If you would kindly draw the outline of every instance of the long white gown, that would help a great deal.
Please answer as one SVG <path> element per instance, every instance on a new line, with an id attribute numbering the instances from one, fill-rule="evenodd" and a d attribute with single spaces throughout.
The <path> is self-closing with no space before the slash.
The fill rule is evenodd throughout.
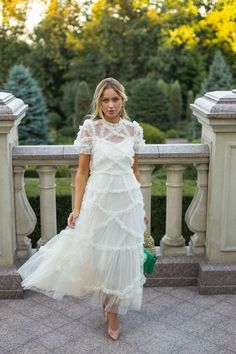
<path id="1" fill-rule="evenodd" d="M 18 270 L 22 278 L 22 289 L 30 289 L 44 294 L 55 299 L 61 299 L 66 295 L 87 298 L 94 306 L 104 304 L 107 311 L 124 314 L 129 310 L 139 310 L 142 303 L 143 288 L 146 278 L 143 273 L 143 265 L 145 258 L 143 249 L 145 225 L 144 220 L 145 214 L 143 196 L 138 182 L 133 172 L 134 154 L 140 146 L 144 146 L 143 129 L 137 122 L 122 118 L 118 123 L 111 123 L 103 118 L 92 119 L 88 118 L 79 128 L 78 134 L 74 144 L 80 153 L 91 154 L 90 165 L 90 173 L 84 193 L 79 216 L 74 229 L 67 226 L 58 234 L 53 237 L 24 263 Z"/>

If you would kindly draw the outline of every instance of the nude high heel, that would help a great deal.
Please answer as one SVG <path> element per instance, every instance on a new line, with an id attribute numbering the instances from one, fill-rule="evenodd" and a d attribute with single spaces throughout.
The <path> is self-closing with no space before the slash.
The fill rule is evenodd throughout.
<path id="1" fill-rule="evenodd" d="M 110 337 L 114 340 L 117 340 L 119 338 L 120 334 L 120 328 L 116 329 L 118 330 L 113 330 L 110 328 L 109 327 L 109 322 L 107 317 L 107 313 L 106 311 L 104 312 L 106 317 L 104 318 L 106 318 L 107 326 L 108 333 Z"/>

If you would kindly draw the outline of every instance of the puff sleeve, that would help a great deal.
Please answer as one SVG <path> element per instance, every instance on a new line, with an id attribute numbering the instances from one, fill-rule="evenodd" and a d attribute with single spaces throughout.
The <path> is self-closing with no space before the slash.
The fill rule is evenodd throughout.
<path id="1" fill-rule="evenodd" d="M 74 145 L 79 153 L 87 154 L 91 154 L 92 150 L 92 126 L 90 120 L 91 119 L 86 119 L 83 123 L 83 125 L 80 125 L 79 128 L 76 139 L 74 141 Z"/>
<path id="2" fill-rule="evenodd" d="M 138 153 L 139 147 L 144 147 L 145 145 L 145 140 L 143 134 L 143 129 L 139 123 L 135 121 L 133 121 L 134 127 L 134 151 Z"/>

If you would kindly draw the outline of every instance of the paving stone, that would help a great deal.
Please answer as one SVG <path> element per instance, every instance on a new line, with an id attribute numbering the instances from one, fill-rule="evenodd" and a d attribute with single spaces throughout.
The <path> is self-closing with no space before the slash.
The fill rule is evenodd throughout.
<path id="1" fill-rule="evenodd" d="M 145 291 L 143 293 L 143 302 L 146 303 L 150 302 L 151 301 L 157 297 L 158 295 L 159 297 L 159 293 L 158 293 L 154 290 L 152 289 L 154 288 L 145 288 Z"/>
<path id="2" fill-rule="evenodd" d="M 60 312 L 74 320 L 77 319 L 78 319 L 94 310 L 91 310 L 91 307 L 87 304 L 86 303 L 80 304 L 75 303 L 71 305 L 64 308 L 63 306 L 60 311 Z"/>
<path id="3" fill-rule="evenodd" d="M 58 300 L 50 298 L 47 297 L 42 303 L 44 307 L 45 306 L 51 308 L 51 309 L 60 311 L 65 309 L 66 308 L 70 306 L 75 305 L 75 301 L 71 298 L 70 297 L 66 297 L 60 300 Z"/>
<path id="4" fill-rule="evenodd" d="M 4 348 L 0 347 L 0 354 L 10 353 L 8 352 L 10 351 L 4 350 Z"/>
<path id="5" fill-rule="evenodd" d="M 175 288 L 170 288 L 170 290 L 169 295 L 170 295 L 177 298 L 181 300 L 187 300 L 191 298 L 196 297 L 196 293 L 195 292 L 192 288 L 193 287 L 173 287 Z"/>
<path id="6" fill-rule="evenodd" d="M 195 338 L 194 340 L 186 344 L 178 349 L 178 352 L 175 350 L 172 351 L 171 354 L 180 354 L 178 353 L 185 354 L 210 354 L 214 353 L 215 354 L 219 348 L 216 344 L 210 342 L 202 339 L 200 338 Z"/>
<path id="7" fill-rule="evenodd" d="M 225 331 L 231 333 L 236 336 L 236 318 L 232 318 L 226 317 L 224 315 L 224 319 L 220 322 L 216 323 L 215 324 L 216 327 Z M 236 352 L 236 347 L 235 350 Z M 221 314 L 220 316 L 222 316 Z"/>
<path id="8" fill-rule="evenodd" d="M 16 311 L 24 315 L 33 319 L 37 319 L 48 316 L 53 313 L 53 310 L 47 307 L 28 299 L 29 300 L 19 300 L 13 301 L 15 302 L 11 304 L 10 307 L 14 308 Z M 19 303 L 16 302 L 19 301 Z"/>
<path id="9" fill-rule="evenodd" d="M 48 316 L 40 319 L 40 322 L 41 324 L 51 328 L 52 329 L 56 329 L 60 327 L 73 321 L 73 319 L 65 315 L 64 313 L 60 312 L 56 311 L 58 312 L 54 312 Z"/>
<path id="10" fill-rule="evenodd" d="M 41 345 L 34 342 L 30 342 L 25 344 L 22 346 L 18 346 L 20 347 L 15 348 L 15 350 L 7 353 L 10 354 L 50 354 L 51 352 L 50 350 Z"/>
<path id="11" fill-rule="evenodd" d="M 201 305 L 196 305 L 190 302 L 188 302 L 186 301 L 176 305 L 175 310 L 176 311 L 184 315 L 190 316 L 193 317 L 197 314 L 202 313 L 204 310 L 205 312 L 205 307 L 199 306 Z"/>
<path id="12" fill-rule="evenodd" d="M 227 295 L 200 295 L 196 287 L 153 287 L 144 289 L 143 304 L 140 311 L 130 311 L 125 315 L 119 315 L 121 326 L 121 335 L 118 341 L 114 342 L 107 334 L 107 326 L 104 320 L 102 310 L 91 306 L 88 301 L 73 297 L 66 297 L 61 300 L 55 300 L 36 292 L 26 290 L 24 299 L 10 300 L 0 300 L 0 354 L 23 354 L 45 354 L 49 353 L 60 354 L 89 354 L 105 354 L 109 353 L 126 354 L 193 354 L 203 353 L 226 354 L 235 353 L 236 343 L 236 317 L 235 296 Z"/>
<path id="13" fill-rule="evenodd" d="M 81 323 L 77 320 L 76 320 L 72 322 L 64 325 L 58 328 L 57 331 L 63 334 L 64 334 L 72 340 L 76 340 L 80 337 L 85 334 L 87 334 L 90 332 L 90 328 L 85 325 Z"/>
<path id="14" fill-rule="evenodd" d="M 232 334 L 222 330 L 215 326 L 212 326 L 206 333 L 202 333 L 202 338 L 204 338 L 219 346 L 235 352 L 236 348 L 236 335 L 232 335 Z"/>
<path id="15" fill-rule="evenodd" d="M 194 336 L 192 336 L 186 333 L 184 333 L 178 330 L 173 328 L 169 328 L 164 334 L 162 331 L 160 335 L 158 330 L 157 328 L 156 335 L 157 336 L 153 335 L 153 338 L 143 345 L 139 345 L 139 350 L 144 350 L 148 348 L 148 352 L 150 353 L 165 354 L 169 354 L 173 352 L 180 354 L 181 352 L 179 348 L 183 346 L 184 344 L 189 342 L 192 340 L 194 340 Z"/>
<path id="16" fill-rule="evenodd" d="M 189 318 L 189 319 L 185 321 L 178 325 L 178 329 L 191 334 L 196 335 L 207 332 L 213 325 L 202 321 L 203 320 L 193 318 Z M 177 323 L 173 322 L 175 326 L 175 324 Z"/>
<path id="17" fill-rule="evenodd" d="M 207 308 L 208 308 L 220 302 L 221 302 L 224 297 L 222 299 L 221 295 L 198 295 L 193 298 L 189 299 L 188 298 L 186 302 L 190 303 L 193 305 L 202 307 Z"/>
<path id="18" fill-rule="evenodd" d="M 209 308 L 204 310 L 195 315 L 194 318 L 195 320 L 199 320 L 204 322 L 212 326 L 217 324 L 225 320 L 227 320 L 230 318 L 228 317 L 216 312 L 211 307 Z"/>
<path id="19" fill-rule="evenodd" d="M 236 295 L 226 295 L 222 301 L 225 302 L 231 303 L 232 305 L 236 305 Z"/>
<path id="20" fill-rule="evenodd" d="M 15 330 L 10 327 L 7 323 L 5 323 L 0 326 L 0 344 L 3 349 L 8 351 L 12 350 L 22 344 L 26 343 L 28 340 L 28 336 L 27 336 L 20 330 Z"/>
<path id="21" fill-rule="evenodd" d="M 218 302 L 218 303 L 211 307 L 211 310 L 221 314 L 223 315 L 230 316 L 236 318 L 236 306 L 231 304 L 232 303 L 222 302 Z"/>
<path id="22" fill-rule="evenodd" d="M 42 345 L 48 349 L 53 350 L 54 350 L 59 347 L 59 348 L 64 345 L 70 342 L 70 337 L 63 334 L 55 330 L 54 330 L 40 337 L 36 337 L 38 338 L 34 341 Z"/>
<path id="23" fill-rule="evenodd" d="M 189 319 L 190 319 L 190 316 L 188 316 L 179 312 L 171 310 L 169 310 L 169 311 L 160 315 L 159 320 L 162 323 L 171 324 L 171 326 L 174 322 L 176 326 L 178 326 L 183 323 Z"/>

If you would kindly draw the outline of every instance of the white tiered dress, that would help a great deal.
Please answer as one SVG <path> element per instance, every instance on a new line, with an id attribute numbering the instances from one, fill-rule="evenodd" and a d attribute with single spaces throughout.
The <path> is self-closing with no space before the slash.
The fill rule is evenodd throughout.
<path id="1" fill-rule="evenodd" d="M 143 273 L 144 251 L 143 253 L 144 232 L 146 228 L 144 221 L 144 203 L 140 185 L 133 172 L 134 153 L 138 151 L 139 146 L 144 146 L 143 129 L 137 122 L 122 118 L 118 123 L 110 123 L 105 118 L 99 119 L 86 119 L 80 128 L 74 145 L 78 148 L 78 152 L 91 155 L 90 162 L 90 174 L 86 186 L 79 215 L 74 229 L 67 227 L 52 238 L 25 262 L 18 270 L 22 278 L 22 287 L 43 293 L 55 299 L 62 299 L 64 295 L 69 295 L 89 299 L 93 305 L 105 305 L 106 310 L 124 314 L 129 310 L 139 310 L 142 303 L 143 288 L 146 278 Z"/>

